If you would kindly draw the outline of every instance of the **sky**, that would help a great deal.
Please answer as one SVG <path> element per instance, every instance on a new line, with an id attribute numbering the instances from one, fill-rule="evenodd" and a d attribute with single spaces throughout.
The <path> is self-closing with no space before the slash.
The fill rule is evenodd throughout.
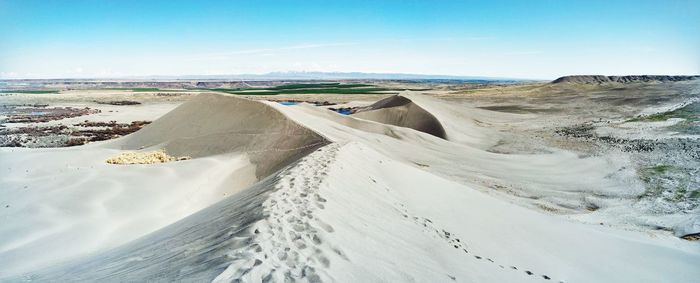
<path id="1" fill-rule="evenodd" d="M 541 79 L 550 79 L 565 75 L 582 74 L 622 75 L 633 74 L 700 74 L 700 0 L 617 1 L 577 0 L 561 1 L 361 1 L 185 1 L 73 0 L 67 1 L 0 0 L 0 78 L 84 78 L 99 77 L 252 74 L 293 71 L 397 73 Z"/>

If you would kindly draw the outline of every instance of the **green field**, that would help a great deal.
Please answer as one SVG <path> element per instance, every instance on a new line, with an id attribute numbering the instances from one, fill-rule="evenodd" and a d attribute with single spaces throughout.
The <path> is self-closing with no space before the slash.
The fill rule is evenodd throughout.
<path id="1" fill-rule="evenodd" d="M 157 91 L 161 91 L 161 89 L 157 88 L 104 88 L 102 89 L 109 90 L 123 90 L 135 92 L 148 92 Z"/>
<path id="2" fill-rule="evenodd" d="M 217 88 L 207 89 L 207 90 L 223 92 L 239 95 L 271 95 L 294 94 L 377 94 L 390 93 L 393 89 L 384 88 L 366 84 L 352 84 L 330 83 L 312 83 L 308 84 L 292 84 L 263 88 L 237 88 L 233 89 L 227 88 Z"/>
<path id="3" fill-rule="evenodd" d="M 271 87 L 226 88 L 195 88 L 174 90 L 155 88 L 100 88 L 103 90 L 113 90 L 137 92 L 176 92 L 199 91 L 207 90 L 239 95 L 273 95 L 296 94 L 395 94 L 402 89 L 385 88 L 369 84 L 355 83 L 343 83 L 334 82 L 330 83 L 300 83 L 283 85 Z M 0 90 L 0 93 L 29 93 L 34 94 L 59 93 L 59 90 Z"/>

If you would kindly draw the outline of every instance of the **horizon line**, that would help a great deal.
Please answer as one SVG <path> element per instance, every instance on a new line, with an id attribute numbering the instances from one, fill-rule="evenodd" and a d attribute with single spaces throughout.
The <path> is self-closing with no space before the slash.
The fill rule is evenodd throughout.
<path id="1" fill-rule="evenodd" d="M 442 79 L 449 80 L 482 80 L 505 81 L 529 81 L 550 80 L 553 78 L 529 78 L 498 76 L 460 75 L 438 74 L 412 73 L 372 72 L 350 71 L 273 71 L 264 73 L 199 74 L 167 75 L 156 74 L 144 75 L 84 76 L 58 76 L 34 77 L 30 76 L 24 77 L 10 77 L 0 76 L 0 80 L 91 80 L 104 79 L 108 80 L 129 79 L 167 79 L 169 78 L 178 80 L 189 79 L 221 79 L 252 80 L 256 79 L 263 80 L 288 79 L 307 80 L 340 79 L 354 80 L 357 79 L 392 79 L 396 80 L 407 79 L 433 79 L 438 80 Z M 336 77 L 323 77 L 324 75 L 334 76 Z"/>

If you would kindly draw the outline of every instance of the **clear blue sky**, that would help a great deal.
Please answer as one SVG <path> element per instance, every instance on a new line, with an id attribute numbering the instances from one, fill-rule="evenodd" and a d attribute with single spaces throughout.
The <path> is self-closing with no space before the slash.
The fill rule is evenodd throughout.
<path id="1" fill-rule="evenodd" d="M 569 74 L 700 74 L 700 0 L 643 1 L 356 1 L 100 1 L 0 0 L 0 78 L 107 77 L 142 75 L 235 74 L 283 71 L 352 71 L 538 78 L 547 79 Z"/>

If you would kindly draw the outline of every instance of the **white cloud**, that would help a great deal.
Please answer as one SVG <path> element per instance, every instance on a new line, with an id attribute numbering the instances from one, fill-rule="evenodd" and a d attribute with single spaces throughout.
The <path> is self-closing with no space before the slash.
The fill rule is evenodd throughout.
<path id="1" fill-rule="evenodd" d="M 15 72 L 7 71 L 9 72 L 0 72 L 0 78 L 17 78 L 18 76 L 19 75 Z"/>

